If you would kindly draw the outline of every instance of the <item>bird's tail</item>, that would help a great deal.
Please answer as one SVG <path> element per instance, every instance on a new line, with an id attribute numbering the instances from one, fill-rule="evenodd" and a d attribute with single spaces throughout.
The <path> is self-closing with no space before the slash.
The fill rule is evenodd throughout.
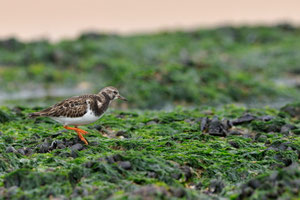
<path id="1" fill-rule="evenodd" d="M 34 118 L 37 117 L 42 116 L 42 113 L 38 112 L 33 112 L 35 113 L 31 113 L 27 116 L 30 118 Z"/>

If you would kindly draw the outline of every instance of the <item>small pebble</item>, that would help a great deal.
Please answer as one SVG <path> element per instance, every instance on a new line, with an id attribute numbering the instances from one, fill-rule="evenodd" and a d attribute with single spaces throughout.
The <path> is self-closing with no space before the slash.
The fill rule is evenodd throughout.
<path id="1" fill-rule="evenodd" d="M 79 143 L 76 144 L 72 146 L 71 145 L 71 150 L 74 151 L 75 150 L 79 151 L 83 149 L 83 145 Z"/>
<path id="2" fill-rule="evenodd" d="M 57 147 L 59 149 L 63 149 L 67 147 L 62 143 L 58 144 Z"/>
<path id="3" fill-rule="evenodd" d="M 74 158 L 77 158 L 78 156 L 78 152 L 73 150 L 72 149 L 70 156 Z"/>
<path id="4" fill-rule="evenodd" d="M 187 180 L 191 178 L 192 176 L 192 172 L 190 167 L 186 166 L 182 166 L 181 169 L 186 179 Z"/>
<path id="5" fill-rule="evenodd" d="M 23 155 L 25 155 L 26 154 L 23 148 L 21 148 L 17 150 L 17 152 Z"/>
<path id="6" fill-rule="evenodd" d="M 39 145 L 38 145 L 37 149 L 38 147 L 38 153 L 47 153 L 49 150 L 49 144 L 46 142 L 43 143 Z"/>
<path id="7" fill-rule="evenodd" d="M 17 151 L 14 147 L 10 146 L 6 148 L 6 153 L 16 153 Z"/>
<path id="8" fill-rule="evenodd" d="M 232 130 L 228 132 L 228 135 L 242 135 L 242 133 L 238 131 L 234 130 Z"/>
<path id="9" fill-rule="evenodd" d="M 124 169 L 127 170 L 131 169 L 132 167 L 131 163 L 128 161 L 122 161 L 118 163 L 119 166 Z"/>

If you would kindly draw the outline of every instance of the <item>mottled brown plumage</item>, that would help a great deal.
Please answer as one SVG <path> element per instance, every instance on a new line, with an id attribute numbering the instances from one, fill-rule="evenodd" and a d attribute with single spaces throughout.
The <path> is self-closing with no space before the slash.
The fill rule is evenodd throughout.
<path id="1" fill-rule="evenodd" d="M 44 116 L 45 117 L 68 117 L 72 118 L 81 117 L 86 113 L 89 105 L 95 116 L 101 116 L 107 109 L 111 101 L 117 98 L 121 98 L 119 99 L 125 100 L 125 98 L 116 93 L 113 92 L 118 90 L 115 88 L 110 86 L 103 89 L 97 94 L 93 94 L 77 96 L 66 99 L 52 106 L 41 111 L 30 114 L 30 117 Z M 111 93 L 109 89 L 113 89 Z M 119 97 L 116 96 L 119 95 Z"/>
<path id="2" fill-rule="evenodd" d="M 28 116 L 33 117 L 39 117 L 37 116 L 45 117 L 49 117 L 63 124 L 66 129 L 75 130 L 82 141 L 84 141 L 87 145 L 87 142 L 80 133 L 86 134 L 87 132 L 77 128 L 77 126 L 82 125 L 88 124 L 93 122 L 100 118 L 108 108 L 109 105 L 112 100 L 116 99 L 127 100 L 121 96 L 116 88 L 110 86 L 103 89 L 97 94 L 92 94 L 72 97 L 62 101 L 50 107 L 38 112 L 32 113 Z M 74 125 L 75 128 L 68 127 L 67 125 Z"/>

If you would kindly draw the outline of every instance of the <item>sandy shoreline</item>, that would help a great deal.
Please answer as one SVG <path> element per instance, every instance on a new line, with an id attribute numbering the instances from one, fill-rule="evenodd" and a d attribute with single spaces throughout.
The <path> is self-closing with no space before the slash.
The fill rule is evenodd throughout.
<path id="1" fill-rule="evenodd" d="M 52 40 L 57 40 L 63 38 L 75 37 L 81 32 L 89 30 L 96 30 L 102 32 L 110 32 L 122 34 L 130 34 L 138 32 L 151 32 L 161 30 L 188 29 L 199 27 L 212 27 L 227 24 L 239 25 L 244 24 L 275 24 L 281 22 L 287 22 L 300 25 L 300 1 L 296 0 L 288 0 L 284 1 L 274 0 L 258 1 L 260 0 L 246 1 L 233 0 L 223 1 L 213 0 L 209 1 L 193 0 L 180 0 L 176 1 L 166 0 L 162 1 L 156 0 L 149 1 L 139 0 L 131 0 L 119 1 L 115 0 L 107 1 L 102 0 L 78 1 L 67 0 L 61 1 L 57 0 L 49 1 L 30 0 L 16 2 L 14 1 L 2 0 L 0 10 L 0 38 L 15 36 L 24 40 L 28 40 L 40 38 L 48 38 Z"/>

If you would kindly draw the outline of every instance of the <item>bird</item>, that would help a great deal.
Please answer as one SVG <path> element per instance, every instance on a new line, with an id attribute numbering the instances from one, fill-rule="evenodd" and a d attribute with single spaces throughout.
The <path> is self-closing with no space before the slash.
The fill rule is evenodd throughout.
<path id="1" fill-rule="evenodd" d="M 89 133 L 77 127 L 79 126 L 89 124 L 94 122 L 101 118 L 108 108 L 111 102 L 116 99 L 127 101 L 125 97 L 121 96 L 119 92 L 116 88 L 112 86 L 108 86 L 100 90 L 100 92 L 96 94 L 90 94 L 72 97 L 64 100 L 50 107 L 45 109 L 38 112 L 34 112 L 29 114 L 29 118 L 42 117 L 48 117 L 62 124 L 64 128 L 70 130 L 74 130 L 78 135 L 78 136 L 87 146 L 88 144 L 87 140 L 82 136 Z M 75 127 L 69 127 L 73 125 Z"/>

